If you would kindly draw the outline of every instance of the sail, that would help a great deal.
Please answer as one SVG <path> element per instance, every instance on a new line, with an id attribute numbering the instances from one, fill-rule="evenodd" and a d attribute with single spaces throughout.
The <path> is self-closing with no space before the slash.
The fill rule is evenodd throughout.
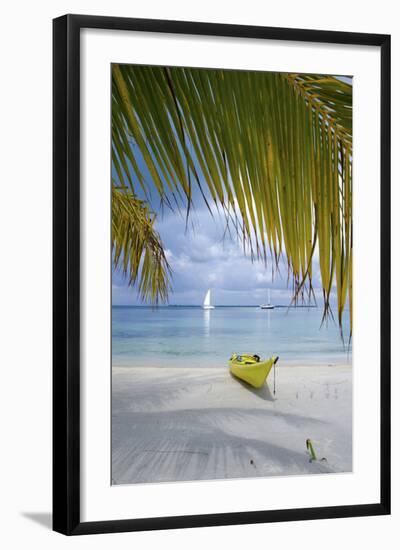
<path id="1" fill-rule="evenodd" d="M 203 304 L 204 307 L 212 305 L 211 304 L 211 289 L 209 289 L 206 294 Z"/>
<path id="2" fill-rule="evenodd" d="M 268 295 L 268 302 L 265 304 L 260 305 L 260 308 L 263 309 L 274 309 L 275 307 L 275 306 L 271 304 L 271 299 L 270 290 L 268 287 L 267 291 Z"/>

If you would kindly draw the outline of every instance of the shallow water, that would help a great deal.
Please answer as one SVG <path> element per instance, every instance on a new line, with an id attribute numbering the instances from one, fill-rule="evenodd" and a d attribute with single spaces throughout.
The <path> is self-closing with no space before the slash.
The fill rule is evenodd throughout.
<path id="1" fill-rule="evenodd" d="M 210 311 L 205 311 L 199 307 L 163 307 L 157 308 L 143 307 L 112 306 L 112 356 L 113 366 L 136 366 L 197 367 L 224 366 L 232 353 L 256 353 L 262 357 L 278 354 L 282 363 L 315 364 L 351 363 L 351 349 L 343 345 L 337 325 L 332 322 L 321 325 L 322 310 L 318 308 L 276 308 L 272 310 L 262 310 L 257 307 L 218 307 Z M 344 336 L 348 335 L 348 313 L 345 313 Z"/>

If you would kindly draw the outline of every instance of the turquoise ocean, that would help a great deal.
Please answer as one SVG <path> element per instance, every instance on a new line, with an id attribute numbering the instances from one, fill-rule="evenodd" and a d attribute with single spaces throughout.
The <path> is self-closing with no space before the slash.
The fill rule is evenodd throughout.
<path id="1" fill-rule="evenodd" d="M 156 308 L 135 306 L 112 306 L 112 363 L 114 367 L 225 367 L 232 352 L 257 354 L 263 358 L 278 354 L 282 364 L 324 364 L 351 363 L 351 347 L 342 341 L 338 325 L 331 321 L 321 324 L 322 312 L 320 308 L 301 307 L 297 308 L 277 307 L 272 310 L 263 310 L 258 307 L 217 307 L 213 310 L 206 311 L 196 306 L 165 306 Z M 349 314 L 345 312 L 343 333 L 346 343 L 349 331 Z"/>

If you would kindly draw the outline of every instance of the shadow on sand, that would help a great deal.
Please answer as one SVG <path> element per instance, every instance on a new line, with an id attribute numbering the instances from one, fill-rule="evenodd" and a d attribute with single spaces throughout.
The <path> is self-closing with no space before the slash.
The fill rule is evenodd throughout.
<path id="1" fill-rule="evenodd" d="M 267 384 L 265 384 L 260 388 L 255 388 L 243 381 L 236 377 L 231 373 L 230 374 L 231 378 L 236 382 L 240 384 L 249 391 L 261 399 L 265 401 L 269 401 L 274 402 L 276 399 L 272 394 Z"/>

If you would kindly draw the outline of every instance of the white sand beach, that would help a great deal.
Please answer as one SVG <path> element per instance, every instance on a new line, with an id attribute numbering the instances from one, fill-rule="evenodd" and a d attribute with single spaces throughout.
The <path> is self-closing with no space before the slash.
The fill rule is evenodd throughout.
<path id="1" fill-rule="evenodd" d="M 267 385 L 258 390 L 251 388 L 230 375 L 228 368 L 139 368 L 119 367 L 113 368 L 112 381 L 112 484 L 256 477 L 347 472 L 352 470 L 352 373 L 350 365 L 314 366 L 283 366 L 277 367 L 276 392 L 273 396 L 273 372 L 269 376 Z M 317 456 L 327 460 L 310 462 L 305 442 L 308 437 L 312 440 Z"/>

